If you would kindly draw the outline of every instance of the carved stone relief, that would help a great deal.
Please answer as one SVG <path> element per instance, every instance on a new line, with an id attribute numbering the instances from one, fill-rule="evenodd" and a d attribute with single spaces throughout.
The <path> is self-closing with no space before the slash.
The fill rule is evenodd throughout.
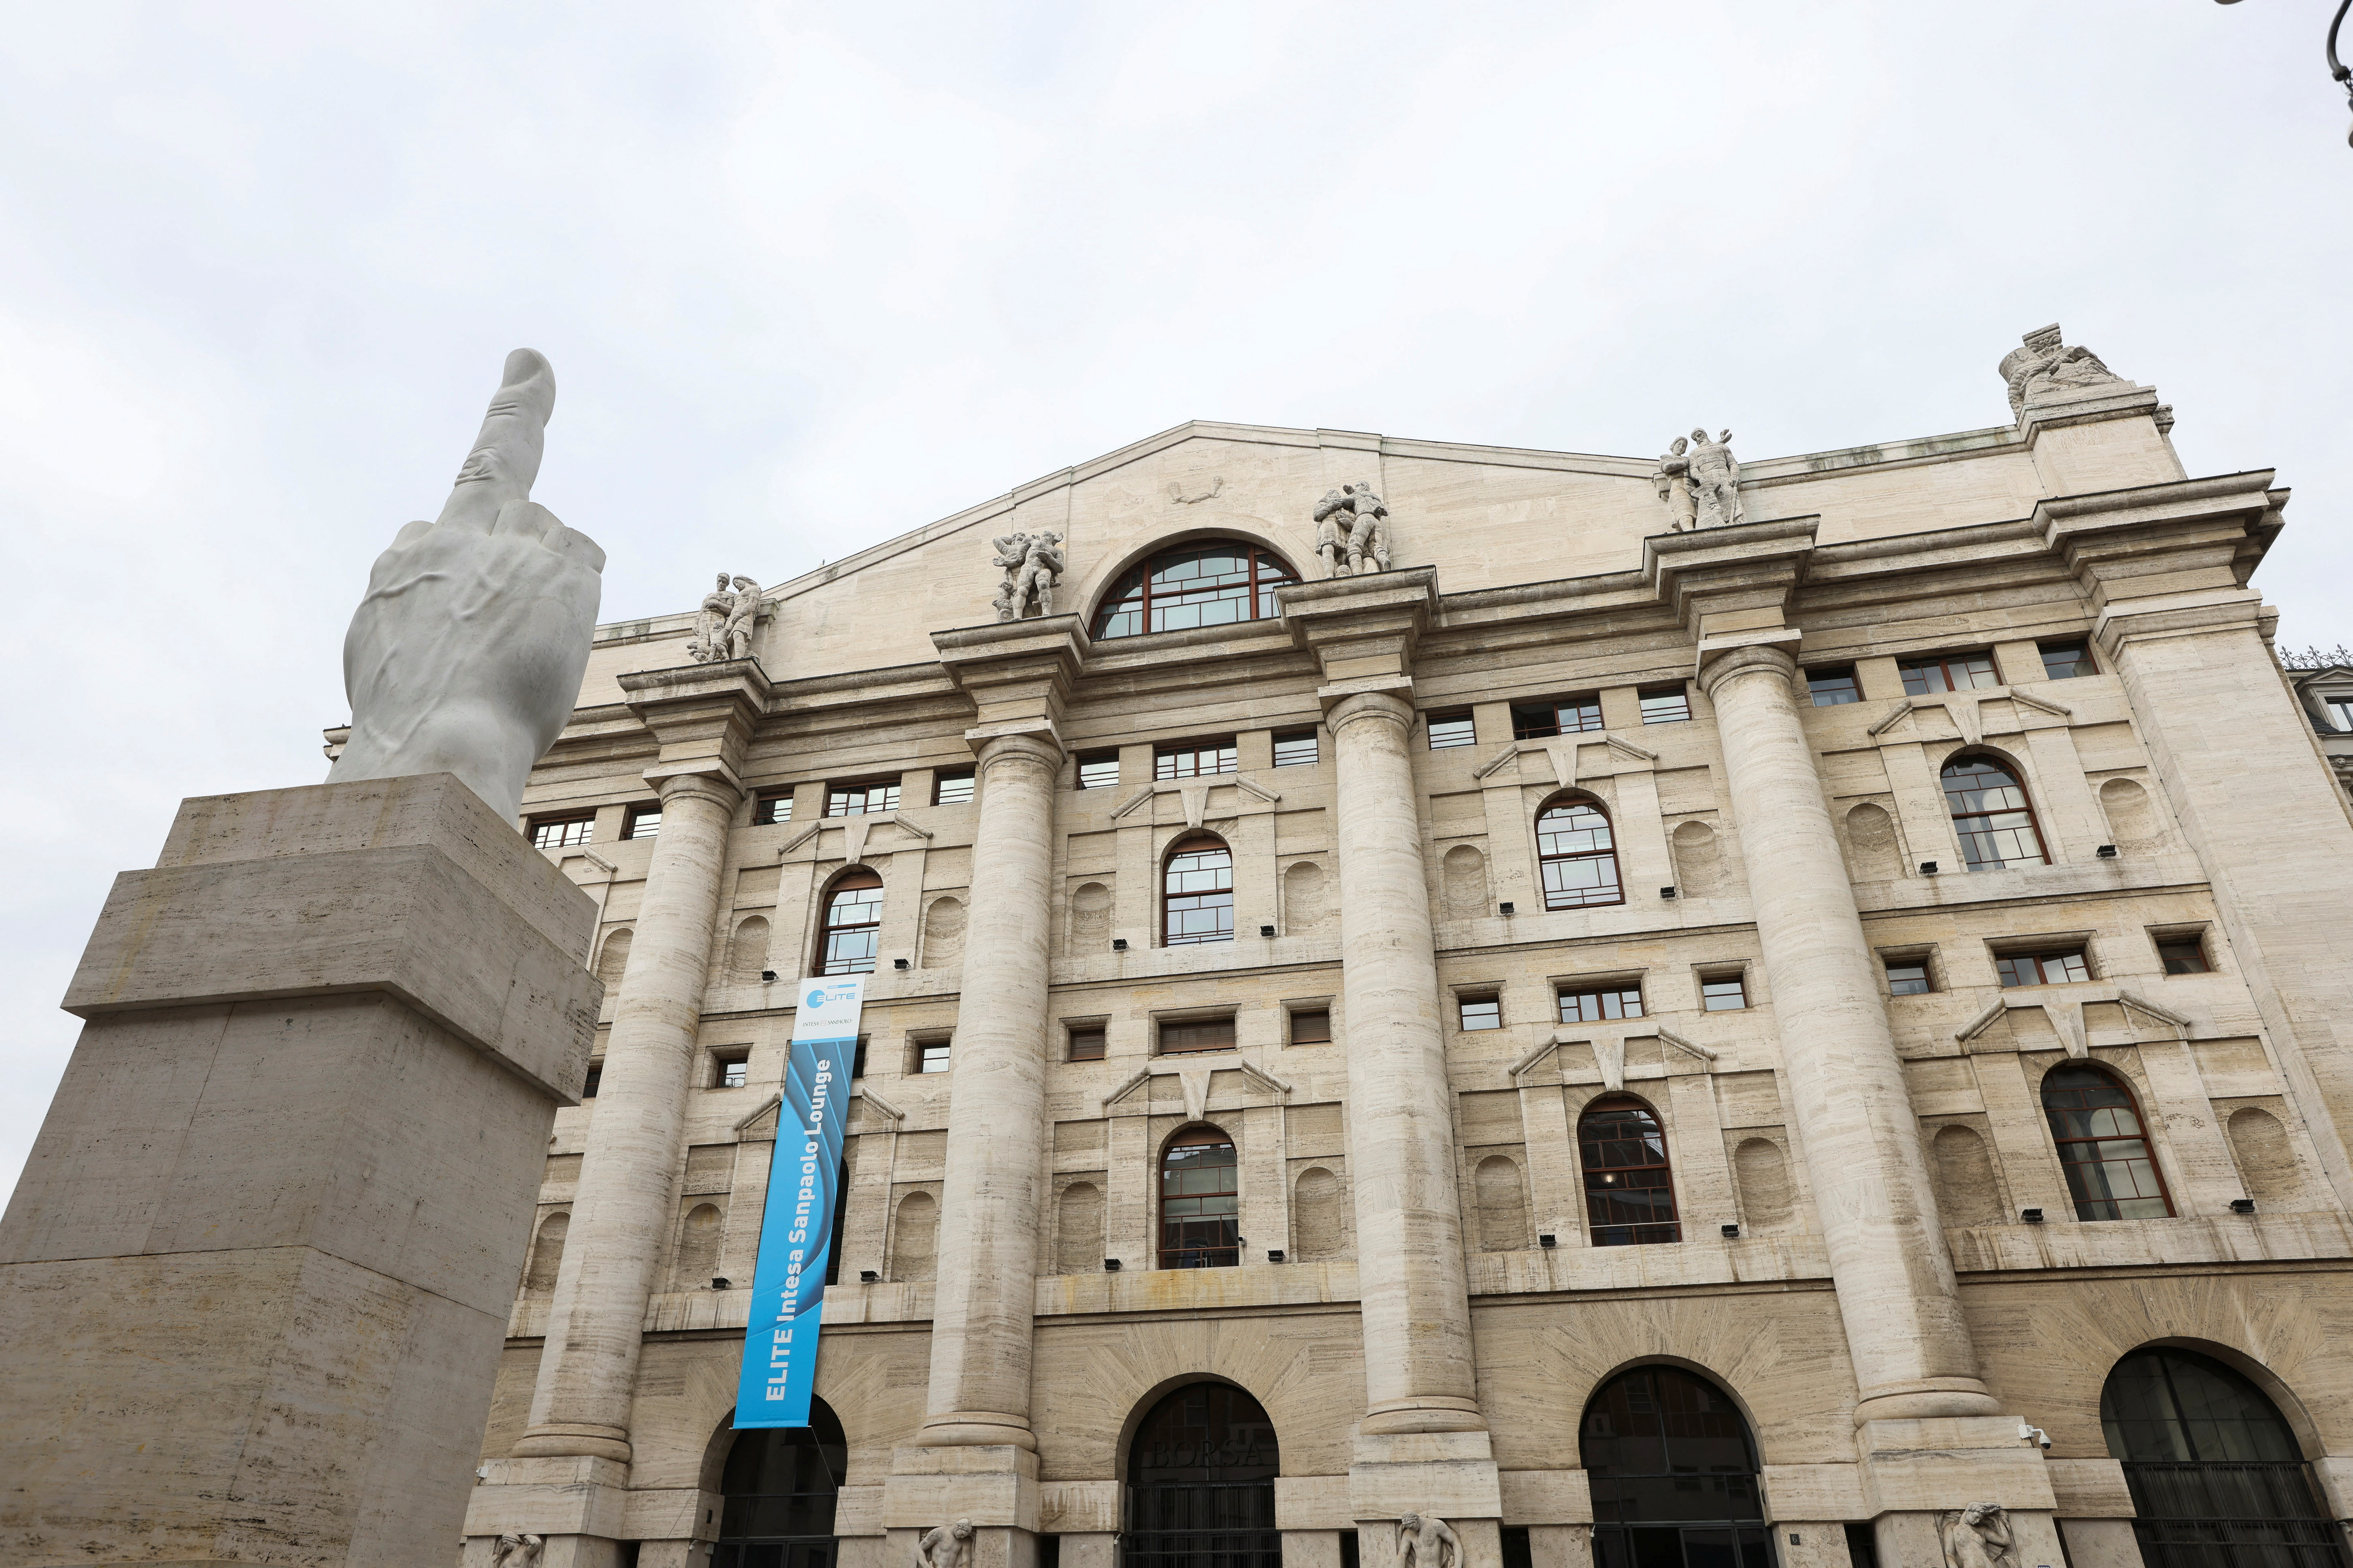
<path id="1" fill-rule="evenodd" d="M 716 588 L 703 598 L 698 609 L 695 631 L 686 651 L 697 663 L 740 659 L 749 657 L 751 640 L 761 601 L 761 591 L 756 580 L 741 574 L 732 577 L 723 572 L 717 574 Z"/>
<path id="2" fill-rule="evenodd" d="M 1053 593 L 1066 563 L 1060 533 L 1050 531 L 1034 535 L 1020 531 L 992 540 L 997 553 L 994 563 L 1003 572 L 1003 578 L 993 602 L 998 622 L 1009 622 L 1033 616 L 1042 616 L 1053 615 Z"/>
<path id="3" fill-rule="evenodd" d="M 915 1568 L 968 1568 L 972 1553 L 970 1544 L 974 1528 L 968 1520 L 959 1519 L 951 1525 L 937 1527 L 924 1532 L 917 1542 Z"/>
<path id="4" fill-rule="evenodd" d="M 1317 552 L 1328 579 L 1389 569 L 1391 561 L 1388 534 L 1388 511 L 1368 480 L 1331 489 L 1317 504 L 1313 517 L 1317 526 Z"/>
<path id="5" fill-rule="evenodd" d="M 535 1534 L 508 1532 L 501 1536 L 492 1551 L 491 1561 L 492 1568 L 535 1568 L 542 1559 L 543 1538 Z"/>
<path id="6" fill-rule="evenodd" d="M 1461 1538 L 1442 1521 L 1432 1515 L 1408 1512 L 1401 1515 L 1397 1522 L 1396 1568 L 1459 1568 L 1462 1561 Z"/>
<path id="7" fill-rule="evenodd" d="M 1980 1502 L 1939 1515 L 1939 1531 L 1947 1568 L 2015 1568 L 2018 1561 L 2010 1525 L 2005 1510 L 1996 1503 Z"/>

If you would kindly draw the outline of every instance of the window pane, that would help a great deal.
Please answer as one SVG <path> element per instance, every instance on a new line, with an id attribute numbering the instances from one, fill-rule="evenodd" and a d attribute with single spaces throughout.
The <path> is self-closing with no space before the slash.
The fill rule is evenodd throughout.
<path id="1" fill-rule="evenodd" d="M 1640 987 L 1629 987 L 1561 992 L 1558 996 L 1560 1020 L 1564 1022 L 1588 1022 L 1624 1018 L 1639 1018 L 1644 1016 Z"/>
<path id="2" fill-rule="evenodd" d="M 1116 786 L 1119 777 L 1119 759 L 1116 751 L 1081 755 L 1078 765 L 1078 788 L 1090 789 Z"/>
<path id="3" fill-rule="evenodd" d="M 1686 689 L 1680 686 L 1645 690 L 1639 693 L 1642 723 L 1647 724 L 1689 721 L 1691 716 Z"/>
<path id="4" fill-rule="evenodd" d="M 1158 1260 L 1162 1268 L 1233 1267 L 1239 1263 L 1238 1172 L 1234 1146 L 1210 1134 L 1196 1133 L 1171 1146 L 1164 1158 L 1161 1188 L 1161 1242 Z"/>
<path id="5" fill-rule="evenodd" d="M 900 783 L 894 781 L 834 785 L 828 791 L 825 815 L 829 817 L 896 812 L 900 805 Z"/>
<path id="6" fill-rule="evenodd" d="M 789 822 L 792 815 L 793 795 L 789 790 L 777 792 L 764 792 L 756 799 L 753 819 L 754 825 L 775 825 Z"/>
<path id="7" fill-rule="evenodd" d="M 1476 740 L 1473 716 L 1467 711 L 1430 715 L 1428 721 L 1430 750 L 1447 749 L 1474 745 Z"/>
<path id="8" fill-rule="evenodd" d="M 1156 780 L 1174 780 L 1238 772 L 1238 754 L 1234 739 L 1229 738 L 1184 746 L 1161 748 L 1155 751 L 1155 775 Z"/>
<path id="9" fill-rule="evenodd" d="M 1160 1028 L 1160 1050 L 1163 1055 L 1235 1048 L 1236 1042 L 1234 1019 L 1229 1017 L 1220 1019 L 1163 1024 Z"/>
<path id="10" fill-rule="evenodd" d="M 2039 648 L 2047 679 L 2062 679 L 2096 674 L 2087 644 L 2080 639 L 2040 644 Z"/>
<path id="11" fill-rule="evenodd" d="M 1702 991 L 1704 1009 L 1709 1011 L 1745 1009 L 1747 1005 L 1743 976 L 1731 976 L 1703 981 Z"/>
<path id="12" fill-rule="evenodd" d="M 1072 1061 L 1092 1061 L 1103 1059 L 1106 1052 L 1106 1032 L 1101 1028 L 1071 1031 L 1069 1037 L 1069 1059 Z"/>
<path id="13" fill-rule="evenodd" d="M 1465 1031 L 1491 1030 L 1501 1028 L 1500 1004 L 1498 997 L 1465 998 L 1460 1002 L 1460 1027 Z"/>
<path id="14" fill-rule="evenodd" d="M 543 849 L 575 846 L 589 843 L 594 826 L 594 815 L 590 814 L 573 817 L 534 819 L 531 827 L 533 847 Z"/>
<path id="15" fill-rule="evenodd" d="M 2168 1216 L 2172 1212 L 2130 1095 L 2121 1082 L 2093 1068 L 2061 1068 L 2043 1078 L 2042 1100 L 2079 1220 L 2101 1220 Z"/>
<path id="16" fill-rule="evenodd" d="M 661 811 L 659 805 L 631 808 L 626 816 L 623 836 L 624 839 L 638 839 L 651 838 L 657 835 L 661 820 Z"/>
<path id="17" fill-rule="evenodd" d="M 2339 731 L 2353 731 L 2353 699 L 2332 698 L 2327 700 L 2327 704 L 2332 721 Z"/>
<path id="18" fill-rule="evenodd" d="M 1908 695 L 1930 695 L 1947 691 L 1990 688 L 2000 684 L 1989 654 L 1964 654 L 1904 661 L 1899 666 Z"/>
<path id="19" fill-rule="evenodd" d="M 2207 973 L 2211 969 L 2206 959 L 2201 942 L 2194 938 L 2161 942 L 2158 944 L 2158 952 L 2166 974 Z"/>
<path id="20" fill-rule="evenodd" d="M 1861 696 L 1855 674 L 1852 667 L 1815 669 L 1808 672 L 1808 682 L 1813 706 L 1831 706 L 1860 702 Z"/>
<path id="21" fill-rule="evenodd" d="M 1333 1038 L 1329 1011 L 1295 1012 L 1290 1016 L 1291 1043 L 1297 1045 L 1330 1042 Z"/>
<path id="22" fill-rule="evenodd" d="M 1680 1241 L 1680 1235 L 1662 1130 L 1650 1110 L 1637 1103 L 1603 1104 L 1583 1116 L 1578 1131 L 1591 1244 L 1598 1247 Z"/>
<path id="23" fill-rule="evenodd" d="M 1514 704 L 1512 709 L 1514 739 L 1540 739 L 1566 733 L 1598 731 L 1604 728 L 1599 698 L 1590 694 L 1531 704 Z"/>
<path id="24" fill-rule="evenodd" d="M 964 804 L 971 802 L 975 797 L 976 777 L 974 770 L 961 770 L 935 775 L 934 800 L 934 805 Z"/>
<path id="25" fill-rule="evenodd" d="M 1319 759 L 1318 735 L 1314 730 L 1275 734 L 1273 738 L 1273 763 L 1275 766 L 1314 765 Z"/>
<path id="26" fill-rule="evenodd" d="M 1925 961 L 1890 962 L 1886 967 L 1891 994 L 1898 995 L 1926 994 L 1931 990 L 1927 968 Z M 2011 984 L 2006 979 L 2004 984 Z"/>
<path id="27" fill-rule="evenodd" d="M 719 1087 L 731 1088 L 744 1088 L 748 1081 L 748 1060 L 737 1060 L 723 1061 L 720 1065 L 720 1079 Z"/>
<path id="28" fill-rule="evenodd" d="M 922 1043 L 918 1048 L 918 1073 L 930 1074 L 948 1071 L 951 1064 L 952 1042 Z"/>

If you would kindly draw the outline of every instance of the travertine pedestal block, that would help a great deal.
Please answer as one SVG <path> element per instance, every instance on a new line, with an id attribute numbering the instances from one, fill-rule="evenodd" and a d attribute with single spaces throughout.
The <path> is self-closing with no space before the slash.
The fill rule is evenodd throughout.
<path id="1" fill-rule="evenodd" d="M 157 868 L 118 878 L 65 1003 L 88 1022 L 0 1230 L 0 1558 L 13 1564 L 430 1563 L 452 1558 L 556 1105 L 576 1101 L 591 1040 L 599 986 L 584 968 L 595 906 L 453 776 L 438 774 L 192 800 L 184 805 Z"/>

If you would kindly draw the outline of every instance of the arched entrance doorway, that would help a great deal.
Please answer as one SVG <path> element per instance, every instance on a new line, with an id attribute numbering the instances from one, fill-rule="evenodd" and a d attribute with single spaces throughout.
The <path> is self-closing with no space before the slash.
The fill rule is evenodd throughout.
<path id="1" fill-rule="evenodd" d="M 1594 1511 L 1593 1559 L 1597 1568 L 1772 1568 L 1772 1550 L 1761 1507 L 1756 1448 L 1744 1417 L 1727 1395 L 1703 1378 L 1672 1366 L 1638 1366 L 1606 1384 L 1589 1401 L 1580 1430 L 1581 1461 L 1588 1475 Z"/>
<path id="2" fill-rule="evenodd" d="M 2275 1405 L 2251 1380 L 2214 1358 L 2171 1347 L 2152 1347 L 2127 1355 L 2114 1367 L 2103 1389 L 2101 1416 L 2108 1451 L 2122 1466 L 2137 1516 L 2133 1526 L 2147 1568 L 2346 1568 L 2347 1557 L 2337 1527 L 2320 1507 L 2298 1444 Z"/>
<path id="3" fill-rule="evenodd" d="M 1227 1384 L 1202 1383 L 1177 1389 L 1152 1407 L 1130 1445 L 1122 1568 L 1281 1568 L 1281 1538 L 1276 1527 L 1273 1484 L 1280 1466 L 1275 1430 L 1262 1407 L 1246 1392 Z"/>
<path id="4" fill-rule="evenodd" d="M 831 1568 L 836 1560 L 835 1513 L 837 1492 L 846 1471 L 847 1444 L 839 1418 L 821 1400 L 812 1400 L 809 1428 L 748 1429 L 735 1434 L 722 1474 L 723 1510 L 712 1568 Z"/>

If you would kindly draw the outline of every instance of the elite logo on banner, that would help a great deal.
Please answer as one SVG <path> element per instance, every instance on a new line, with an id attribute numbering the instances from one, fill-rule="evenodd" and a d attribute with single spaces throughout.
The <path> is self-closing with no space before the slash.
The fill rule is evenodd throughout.
<path id="1" fill-rule="evenodd" d="M 824 1283 L 836 1238 L 831 1235 L 845 1137 L 846 1113 L 862 1007 L 863 975 L 806 980 L 801 983 L 753 1284 L 749 1321 L 733 1427 L 806 1427 L 808 1424 L 819 1338 Z"/>

